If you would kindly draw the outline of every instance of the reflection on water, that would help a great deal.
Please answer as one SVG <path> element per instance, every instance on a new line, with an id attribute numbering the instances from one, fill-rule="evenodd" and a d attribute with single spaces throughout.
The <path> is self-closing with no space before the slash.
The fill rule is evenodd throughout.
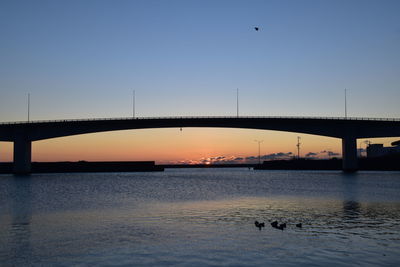
<path id="1" fill-rule="evenodd" d="M 9 239 L 13 240 L 8 244 L 12 245 L 8 247 L 9 251 L 8 255 L 12 258 L 16 265 L 23 265 L 30 262 L 32 253 L 31 240 L 31 231 L 30 227 L 31 217 L 31 203 L 32 199 L 31 184 L 31 180 L 29 176 L 16 176 L 12 183 L 11 192 L 11 221 L 9 233 Z"/>
<path id="2" fill-rule="evenodd" d="M 343 204 L 343 211 L 344 219 L 347 220 L 355 220 L 359 217 L 360 211 L 360 203 L 359 203 L 355 201 L 344 201 Z"/>
<path id="3" fill-rule="evenodd" d="M 348 223 L 351 223 L 352 220 L 356 222 L 357 218 L 359 217 L 360 211 L 360 204 L 358 201 L 357 191 L 359 186 L 358 183 L 358 173 L 351 173 L 346 176 L 342 176 L 342 182 L 344 190 L 343 200 L 343 220 Z"/>
<path id="4" fill-rule="evenodd" d="M 231 170 L 177 170 L 154 174 L 142 173 L 35 175 L 23 179 L 0 175 L 0 261 L 6 265 L 72 265 L 76 264 L 93 265 L 202 265 L 292 265 L 398 265 L 400 261 L 400 173 L 363 173 L 347 176 L 339 172 L 253 172 L 246 170 L 235 169 Z M 287 223 L 287 228 L 283 231 L 272 228 L 269 222 L 275 220 Z M 260 230 L 253 225 L 255 220 L 266 223 L 266 227 Z M 303 227 L 299 228 L 294 225 L 301 222 Z"/>

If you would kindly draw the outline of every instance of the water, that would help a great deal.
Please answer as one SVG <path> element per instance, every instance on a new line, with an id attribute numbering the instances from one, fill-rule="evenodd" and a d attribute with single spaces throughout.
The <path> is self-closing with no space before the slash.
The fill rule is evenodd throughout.
<path id="1" fill-rule="evenodd" d="M 256 171 L 244 169 L 168 169 L 164 172 L 154 173 L 131 173 L 35 174 L 28 177 L 15 177 L 11 175 L 0 175 L 0 266 L 53 265 L 69 266 L 74 265 L 113 265 L 158 266 L 162 265 L 195 266 L 262 266 L 273 265 L 296 266 L 358 266 L 363 265 L 400 266 L 400 172 L 360 172 L 356 174 L 345 174 L 334 171 Z M 272 228 L 269 223 L 272 219 L 287 223 L 288 227 L 283 231 Z M 253 225 L 255 220 L 266 222 L 266 227 L 260 230 Z M 303 229 L 294 225 L 302 221 Z"/>

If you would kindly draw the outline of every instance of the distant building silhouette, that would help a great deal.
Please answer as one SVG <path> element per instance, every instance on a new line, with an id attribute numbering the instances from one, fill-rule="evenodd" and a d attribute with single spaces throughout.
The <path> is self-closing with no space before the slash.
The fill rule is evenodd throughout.
<path id="1" fill-rule="evenodd" d="M 368 145 L 367 150 L 367 156 L 368 158 L 385 156 L 393 154 L 400 154 L 400 139 L 399 141 L 393 142 L 390 144 L 393 146 L 386 147 L 382 144 L 372 144 Z"/>

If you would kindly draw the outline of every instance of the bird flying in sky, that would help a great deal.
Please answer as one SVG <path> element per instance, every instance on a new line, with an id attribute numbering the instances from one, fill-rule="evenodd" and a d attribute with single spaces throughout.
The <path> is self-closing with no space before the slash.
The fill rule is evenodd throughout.
<path id="1" fill-rule="evenodd" d="M 259 31 L 259 27 L 254 27 L 255 31 Z"/>

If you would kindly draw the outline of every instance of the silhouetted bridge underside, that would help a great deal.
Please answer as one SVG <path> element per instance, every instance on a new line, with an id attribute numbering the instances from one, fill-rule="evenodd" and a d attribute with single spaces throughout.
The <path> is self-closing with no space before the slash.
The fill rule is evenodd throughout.
<path id="1" fill-rule="evenodd" d="M 200 127 L 237 128 L 248 129 L 271 130 L 302 133 L 338 138 L 342 138 L 343 169 L 347 171 L 357 170 L 357 154 L 356 139 L 361 138 L 388 137 L 400 137 L 400 119 L 382 119 L 348 118 L 272 117 L 176 117 L 160 118 L 131 118 L 109 119 L 67 120 L 20 122 L 0 123 L 0 141 L 9 141 L 14 142 L 14 172 L 19 173 L 29 173 L 31 162 L 31 142 L 46 139 L 82 134 L 110 131 L 136 129 L 165 128 Z"/>

